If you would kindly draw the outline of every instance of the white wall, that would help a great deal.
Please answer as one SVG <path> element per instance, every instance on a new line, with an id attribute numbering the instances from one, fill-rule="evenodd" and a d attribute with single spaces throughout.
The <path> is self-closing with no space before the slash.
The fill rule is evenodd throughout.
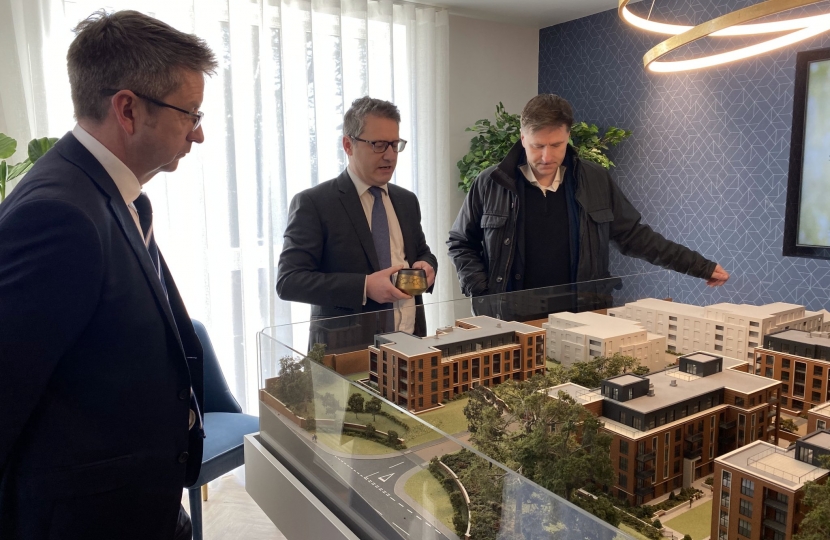
<path id="1" fill-rule="evenodd" d="M 469 151 L 469 141 L 473 135 L 464 129 L 483 118 L 493 118 L 497 104 L 501 101 L 509 113 L 519 113 L 527 101 L 538 93 L 538 74 L 539 30 L 535 27 L 527 27 L 480 20 L 450 14 L 449 38 L 450 60 L 450 142 L 451 166 L 450 176 L 453 186 L 457 185 L 459 172 L 455 164 Z M 456 212 L 462 205 L 464 194 L 455 188 L 452 207 Z M 445 250 L 446 246 L 430 246 L 434 250 Z M 457 297 L 463 297 L 457 284 L 455 290 Z"/>

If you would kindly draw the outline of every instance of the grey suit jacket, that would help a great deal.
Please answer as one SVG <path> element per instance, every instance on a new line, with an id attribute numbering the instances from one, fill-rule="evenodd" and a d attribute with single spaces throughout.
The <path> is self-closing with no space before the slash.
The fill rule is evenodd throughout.
<path id="1" fill-rule="evenodd" d="M 364 283 L 367 275 L 381 270 L 368 223 L 356 189 L 348 173 L 344 171 L 338 177 L 297 194 L 292 201 L 278 268 L 277 291 L 281 299 L 312 304 L 312 319 L 319 319 L 376 312 L 384 307 L 369 298 L 363 306 Z M 402 230 L 406 258 L 410 265 L 423 260 L 437 270 L 437 260 L 427 245 L 421 223 L 420 206 L 414 193 L 393 184 L 388 184 L 388 192 Z M 416 317 L 415 333 L 422 336 L 427 333 L 423 309 L 419 308 Z M 415 303 L 422 306 L 422 298 L 418 296 Z"/>

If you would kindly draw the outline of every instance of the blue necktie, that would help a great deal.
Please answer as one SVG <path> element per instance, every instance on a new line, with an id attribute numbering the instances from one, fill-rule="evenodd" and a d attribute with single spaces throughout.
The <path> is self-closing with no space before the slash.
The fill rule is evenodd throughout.
<path id="1" fill-rule="evenodd" d="M 158 247 L 154 237 L 153 226 L 153 217 L 152 206 L 149 198 L 143 191 L 133 203 L 138 215 L 144 239 L 144 243 L 147 249 L 157 274 L 166 298 L 168 294 L 160 264 L 160 255 Z M 197 418 L 193 428 L 198 428 L 204 438 L 203 419 L 195 395 L 191 386 L 190 393 L 191 409 Z"/>
<path id="2" fill-rule="evenodd" d="M 371 231 L 379 265 L 381 270 L 386 269 L 392 266 L 389 227 L 387 215 L 383 201 L 383 196 L 384 192 L 380 187 L 372 186 L 368 189 L 374 198 L 372 213 L 372 222 Z M 385 332 L 394 331 L 394 316 L 391 310 L 393 307 L 391 303 L 382 304 L 382 309 L 387 310 L 381 317 L 381 323 Z"/>

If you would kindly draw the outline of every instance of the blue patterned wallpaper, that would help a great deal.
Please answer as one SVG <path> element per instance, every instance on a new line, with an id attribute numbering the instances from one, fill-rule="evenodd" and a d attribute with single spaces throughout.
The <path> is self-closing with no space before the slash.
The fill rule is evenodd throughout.
<path id="1" fill-rule="evenodd" d="M 635 134 L 610 154 L 617 167 L 611 171 L 624 192 L 655 230 L 696 250 L 725 267 L 733 276 L 725 287 L 710 290 L 704 282 L 674 273 L 668 288 L 676 301 L 702 305 L 723 301 L 754 303 L 782 301 L 804 304 L 810 309 L 830 308 L 830 262 L 781 257 L 788 165 L 795 55 L 797 51 L 830 46 L 830 35 L 821 36 L 758 58 L 703 71 L 680 74 L 654 74 L 644 71 L 641 55 L 662 40 L 658 36 L 628 27 L 613 10 L 540 30 L 539 91 L 560 94 L 573 104 L 577 120 L 632 129 Z M 697 24 L 738 8 L 754 4 L 758 0 L 656 0 L 652 19 L 683 24 Z M 654 268 L 647 264 L 612 252 L 612 272 L 620 276 Z M 682 57 L 720 50 L 730 42 L 711 38 L 678 51 Z M 633 4 L 632 10 L 644 15 L 652 2 Z M 662 282 L 649 295 L 665 297 L 666 284 Z M 815 7 L 828 10 L 827 1 Z"/>

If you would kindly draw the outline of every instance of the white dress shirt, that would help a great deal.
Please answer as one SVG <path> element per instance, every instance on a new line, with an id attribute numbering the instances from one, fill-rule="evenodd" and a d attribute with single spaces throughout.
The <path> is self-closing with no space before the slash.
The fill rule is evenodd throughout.
<path id="1" fill-rule="evenodd" d="M 391 266 L 403 265 L 408 268 L 410 264 L 406 261 L 402 231 L 393 206 L 388 194 L 388 187 L 385 185 L 380 188 L 383 192 L 382 199 L 387 217 L 390 236 Z M 416 305 L 414 298 L 397 301 L 393 303 L 395 329 L 400 331 L 414 333 Z M 355 186 L 370 229 L 372 228 L 372 211 L 375 199 L 369 190 L 371 186 L 358 177 L 350 166 L 346 168 Z M 364 286 L 364 306 L 366 302 L 366 280 Z M 392 276 L 392 281 L 396 279 L 396 274 Z"/>
<path id="2" fill-rule="evenodd" d="M 565 173 L 565 166 L 560 166 L 556 172 L 553 182 L 550 186 L 544 186 L 539 183 L 534 174 L 529 164 L 526 164 L 519 167 L 526 179 L 533 185 L 541 189 L 545 197 L 548 191 L 556 192 L 559 187 L 560 186 Z"/>
<path id="3" fill-rule="evenodd" d="M 79 125 L 77 123 L 72 132 L 75 137 L 99 162 L 112 179 L 129 209 L 140 234 L 144 237 L 137 212 L 133 203 L 141 193 L 141 186 L 134 173 L 108 149 Z"/>

